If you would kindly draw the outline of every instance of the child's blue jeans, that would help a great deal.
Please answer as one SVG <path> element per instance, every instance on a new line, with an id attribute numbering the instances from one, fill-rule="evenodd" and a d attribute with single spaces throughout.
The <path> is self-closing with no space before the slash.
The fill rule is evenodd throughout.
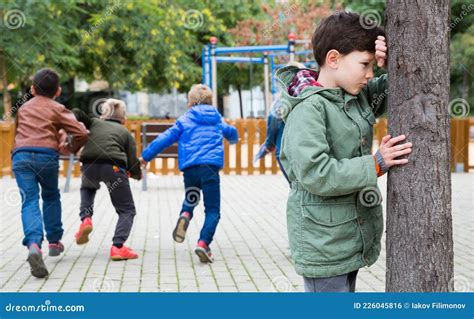
<path id="1" fill-rule="evenodd" d="M 183 170 L 185 189 L 185 198 L 183 202 L 182 208 L 180 213 L 186 211 L 190 213 L 192 218 L 194 209 L 199 203 L 201 191 L 202 189 L 205 211 L 205 219 L 204 224 L 201 230 L 199 240 L 203 240 L 208 245 L 212 242 L 220 217 L 220 186 L 219 167 L 211 165 L 194 165 Z"/>
<path id="2" fill-rule="evenodd" d="M 23 245 L 28 247 L 34 243 L 38 244 L 40 247 L 43 240 L 43 224 L 46 231 L 46 237 L 49 242 L 57 242 L 62 238 L 63 232 L 61 217 L 61 212 L 60 193 L 58 187 L 59 157 L 57 154 L 25 151 L 20 151 L 14 154 L 12 161 L 13 170 L 20 193 L 22 202 L 21 213 L 24 235 Z M 43 201 L 42 210 L 40 210 L 39 199 L 40 185 L 41 187 L 41 196 Z"/>

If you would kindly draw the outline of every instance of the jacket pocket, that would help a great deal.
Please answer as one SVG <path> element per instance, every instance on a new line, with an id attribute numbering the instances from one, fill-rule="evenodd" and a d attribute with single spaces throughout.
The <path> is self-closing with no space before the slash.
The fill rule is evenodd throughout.
<path id="1" fill-rule="evenodd" d="M 302 205 L 301 249 L 302 253 L 302 257 L 305 262 L 315 264 L 336 264 L 352 258 L 363 250 L 363 242 L 357 222 L 357 212 L 355 204 L 330 204 L 328 205 Z"/>

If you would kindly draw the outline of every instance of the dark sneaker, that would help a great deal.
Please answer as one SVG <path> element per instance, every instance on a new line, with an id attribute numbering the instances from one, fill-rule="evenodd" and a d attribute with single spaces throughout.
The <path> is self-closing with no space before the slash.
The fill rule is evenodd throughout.
<path id="1" fill-rule="evenodd" d="M 197 245 L 195 252 L 199 258 L 201 263 L 212 263 L 214 260 L 212 253 L 210 249 L 206 243 L 204 241 L 200 240 Z"/>
<path id="2" fill-rule="evenodd" d="M 41 250 L 37 244 L 32 244 L 29 248 L 29 252 L 27 260 L 29 264 L 31 269 L 31 273 L 34 277 L 41 278 L 48 276 L 48 271 L 45 264 L 44 263 Z"/>
<path id="3" fill-rule="evenodd" d="M 64 245 L 59 241 L 56 243 L 50 243 L 49 246 L 49 256 L 59 256 L 63 251 L 64 253 Z"/>
<path id="4" fill-rule="evenodd" d="M 191 217 L 189 212 L 182 212 L 178 220 L 175 228 L 173 232 L 173 238 L 176 242 L 181 243 L 184 241 L 187 229 L 189 225 L 190 217 Z"/>

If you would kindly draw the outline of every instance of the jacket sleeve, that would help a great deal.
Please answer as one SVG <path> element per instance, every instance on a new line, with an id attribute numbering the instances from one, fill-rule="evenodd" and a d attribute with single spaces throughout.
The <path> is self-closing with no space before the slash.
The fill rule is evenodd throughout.
<path id="1" fill-rule="evenodd" d="M 127 171 L 129 171 L 132 178 L 139 180 L 142 176 L 142 174 L 139 160 L 136 155 L 136 146 L 135 141 L 131 135 L 131 134 L 127 133 L 126 151 L 127 159 L 127 165 L 128 163 Z"/>
<path id="2" fill-rule="evenodd" d="M 90 128 L 92 121 L 91 117 L 88 116 L 85 112 L 80 109 L 76 108 L 73 108 L 72 111 L 78 121 L 84 123 L 87 129 L 91 129 Z"/>
<path id="3" fill-rule="evenodd" d="M 165 149 L 173 144 L 178 141 L 182 133 L 182 126 L 178 120 L 174 125 L 163 133 L 158 136 L 142 153 L 142 158 L 147 162 L 152 160 L 158 154 Z"/>
<path id="4" fill-rule="evenodd" d="M 366 95 L 372 109 L 376 117 L 379 117 L 385 113 L 387 109 L 388 93 L 388 76 L 389 75 L 385 74 L 381 76 L 373 79 L 369 81 L 367 86 L 364 88 L 364 92 Z"/>
<path id="5" fill-rule="evenodd" d="M 58 123 L 59 127 L 64 129 L 67 133 L 72 135 L 72 140 L 71 145 L 69 148 L 71 152 L 77 152 L 87 141 L 88 136 L 86 128 L 81 125 L 72 112 L 64 107 L 62 107 L 58 114 Z"/>
<path id="6" fill-rule="evenodd" d="M 238 142 L 238 133 L 236 128 L 235 127 L 228 124 L 223 121 L 222 123 L 223 127 L 223 133 L 224 137 L 228 140 L 230 144 L 234 144 Z"/>
<path id="7" fill-rule="evenodd" d="M 360 190 L 368 186 L 376 186 L 377 182 L 375 163 L 372 155 L 343 159 L 339 160 L 329 156 L 330 146 L 326 138 L 326 126 L 324 112 L 316 106 L 308 102 L 296 107 L 292 112 L 285 128 L 284 154 L 298 182 L 308 191 L 320 196 L 339 196 L 349 194 Z"/>

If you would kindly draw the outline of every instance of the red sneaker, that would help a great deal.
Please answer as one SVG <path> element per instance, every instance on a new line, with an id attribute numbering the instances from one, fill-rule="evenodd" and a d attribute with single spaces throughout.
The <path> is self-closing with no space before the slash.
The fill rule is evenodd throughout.
<path id="1" fill-rule="evenodd" d="M 200 262 L 207 263 L 212 263 L 214 260 L 213 256 L 209 247 L 204 241 L 200 240 L 200 242 L 199 240 L 196 249 L 195 247 L 195 252 L 198 256 L 200 260 Z"/>
<path id="2" fill-rule="evenodd" d="M 111 247 L 110 256 L 112 260 L 121 260 L 134 259 L 138 258 L 138 254 L 136 253 L 131 249 L 123 245 L 122 248 L 118 248 L 114 246 Z"/>
<path id="3" fill-rule="evenodd" d="M 82 245 L 88 242 L 90 240 L 89 239 L 88 235 L 92 232 L 93 228 L 92 224 L 92 220 L 90 217 L 86 217 L 82 222 L 80 226 L 79 231 L 75 234 L 76 242 L 78 245 Z"/>

